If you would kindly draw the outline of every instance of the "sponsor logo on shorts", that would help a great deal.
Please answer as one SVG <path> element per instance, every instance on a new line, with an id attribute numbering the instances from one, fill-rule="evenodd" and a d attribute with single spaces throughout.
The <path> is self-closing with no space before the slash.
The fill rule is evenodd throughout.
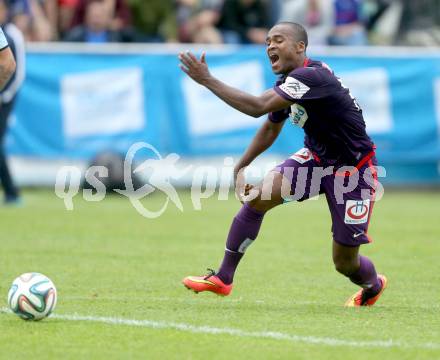
<path id="1" fill-rule="evenodd" d="M 346 204 L 345 213 L 345 217 L 344 222 L 347 224 L 362 224 L 367 222 L 369 213 L 370 205 L 370 200 L 369 199 L 365 200 L 347 200 Z"/>
<path id="2" fill-rule="evenodd" d="M 311 151 L 307 148 L 303 148 L 301 149 L 291 156 L 291 160 L 292 159 L 302 164 L 312 159 L 313 157 Z"/>

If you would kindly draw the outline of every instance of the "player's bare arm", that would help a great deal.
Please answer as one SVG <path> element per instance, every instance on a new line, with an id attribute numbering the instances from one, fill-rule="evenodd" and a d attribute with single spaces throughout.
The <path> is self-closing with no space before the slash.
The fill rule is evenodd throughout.
<path id="1" fill-rule="evenodd" d="M 241 112 L 254 117 L 259 117 L 270 112 L 283 109 L 293 104 L 279 95 L 272 89 L 267 90 L 259 96 L 255 96 L 230 86 L 224 83 L 212 76 L 207 65 L 205 51 L 198 60 L 195 55 L 190 52 L 179 53 L 180 65 L 181 69 L 196 82 L 204 86 L 229 105 Z"/>
<path id="2" fill-rule="evenodd" d="M 274 142 L 279 135 L 285 122 L 274 123 L 268 119 L 263 124 L 258 131 L 254 137 L 251 143 L 235 167 L 234 172 L 234 179 L 236 183 L 236 181 L 238 172 L 242 169 L 251 164 L 253 160 L 270 147 Z"/>
<path id="3" fill-rule="evenodd" d="M 7 47 L 0 51 L 0 89 L 3 89 L 4 87 L 8 82 L 14 73 L 16 68 L 16 63 L 14 57 L 10 48 L 8 47 Z"/>
<path id="4" fill-rule="evenodd" d="M 244 183 L 244 177 L 239 175 L 243 169 L 252 163 L 256 157 L 257 157 L 271 146 L 279 135 L 285 122 L 274 123 L 268 119 L 262 125 L 254 137 L 251 143 L 237 164 L 234 169 L 234 183 L 236 187 L 236 190 L 239 195 Z M 245 184 L 243 195 L 248 195 L 249 191 L 253 188 L 253 185 Z"/>

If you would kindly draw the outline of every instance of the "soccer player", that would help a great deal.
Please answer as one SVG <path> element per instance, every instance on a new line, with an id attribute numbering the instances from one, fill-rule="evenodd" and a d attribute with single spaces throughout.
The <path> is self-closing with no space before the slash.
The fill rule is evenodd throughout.
<path id="1" fill-rule="evenodd" d="M 9 203 L 9 194 L 15 195 L 15 188 L 12 184 L 12 180 L 10 176 L 3 148 L 3 140 L 6 130 L 7 120 L 3 115 L 4 111 L 8 111 L 8 106 L 3 104 L 0 99 L 0 181 L 4 187 L 5 195 L 5 203 Z M 16 63 L 12 52 L 9 46 L 8 41 L 2 29 L 0 27 L 0 93 L 9 82 L 16 69 Z"/>
<path id="2" fill-rule="evenodd" d="M 11 78 L 0 91 L 0 182 L 3 188 L 4 194 L 4 205 L 15 206 L 21 204 L 19 191 L 14 182 L 10 172 L 4 147 L 4 140 L 6 136 L 8 128 L 8 121 L 13 110 L 17 94 L 23 82 L 25 74 L 25 51 L 24 38 L 20 30 L 12 23 L 8 22 L 9 14 L 4 0 L 0 0 L 0 20 L 7 42 L 1 46 L 0 56 L 4 56 L 6 61 L 11 61 L 10 52 L 16 60 L 15 65 L 16 70 Z"/>
<path id="3" fill-rule="evenodd" d="M 179 53 L 180 68 L 195 81 L 204 86 L 229 105 L 245 114 L 256 117 L 268 114 L 267 118 L 235 168 L 235 177 L 259 155 L 273 144 L 288 117 L 293 125 L 303 128 L 305 135 L 305 147 L 271 171 L 257 188 L 247 187 L 245 193 L 257 192 L 253 199 L 246 201 L 233 220 L 226 243 L 224 258 L 217 273 L 211 270 L 207 276 L 190 276 L 183 279 L 183 285 L 196 292 L 209 291 L 225 296 L 231 292 L 235 271 L 248 246 L 255 240 L 266 212 L 285 202 L 286 198 L 283 188 L 286 181 L 295 200 L 302 201 L 319 193 L 325 193 L 332 219 L 333 247 L 333 259 L 336 270 L 362 288 L 347 300 L 346 306 L 371 306 L 378 300 L 387 285 L 387 277 L 377 274 L 371 259 L 359 254 L 359 246 L 371 242 L 367 232 L 376 191 L 378 186 L 374 145 L 366 132 L 361 109 L 349 92 L 326 64 L 309 59 L 306 55 L 308 39 L 305 29 L 299 24 L 281 21 L 269 31 L 266 41 L 267 52 L 273 72 L 280 76 L 274 87 L 259 96 L 254 96 L 224 84 L 210 74 L 203 52 L 199 60 L 191 52 Z M 350 189 L 348 184 L 353 180 L 360 179 Z"/>
<path id="4" fill-rule="evenodd" d="M 16 68 L 15 60 L 11 50 L 9 47 L 8 42 L 4 33 L 0 27 L 0 90 L 2 90 L 8 82 L 14 73 Z"/>

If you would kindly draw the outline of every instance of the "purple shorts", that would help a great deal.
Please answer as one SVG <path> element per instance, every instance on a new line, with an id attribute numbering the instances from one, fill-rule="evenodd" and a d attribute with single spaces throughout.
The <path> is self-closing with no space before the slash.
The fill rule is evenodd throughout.
<path id="1" fill-rule="evenodd" d="M 283 174 L 287 184 L 283 184 L 283 188 L 290 190 L 290 196 L 283 195 L 285 202 L 292 201 L 302 201 L 323 193 L 325 194 L 331 215 L 333 239 L 339 244 L 352 247 L 373 241 L 367 233 L 375 198 L 375 194 L 377 187 L 377 180 L 376 159 L 373 152 L 365 156 L 356 167 L 346 167 L 335 169 L 331 167 L 323 167 L 309 149 L 303 148 L 272 170 Z"/>

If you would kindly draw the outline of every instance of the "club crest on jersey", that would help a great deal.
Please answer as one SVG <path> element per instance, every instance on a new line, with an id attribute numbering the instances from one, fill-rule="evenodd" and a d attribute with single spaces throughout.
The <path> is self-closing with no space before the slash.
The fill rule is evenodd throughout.
<path id="1" fill-rule="evenodd" d="M 347 200 L 346 204 L 345 213 L 345 217 L 344 222 L 347 224 L 362 224 L 367 222 L 370 208 L 370 200 L 368 199 L 366 200 Z"/>
<path id="2" fill-rule="evenodd" d="M 290 118 L 290 122 L 294 125 L 303 128 L 303 127 L 305 123 L 308 119 L 308 115 L 305 108 L 304 107 L 300 105 L 295 103 L 295 104 L 291 105 Z"/>
<path id="3" fill-rule="evenodd" d="M 312 159 L 313 157 L 313 156 L 310 150 L 306 148 L 302 148 L 302 149 L 298 151 L 290 157 L 292 159 L 302 164 Z"/>

